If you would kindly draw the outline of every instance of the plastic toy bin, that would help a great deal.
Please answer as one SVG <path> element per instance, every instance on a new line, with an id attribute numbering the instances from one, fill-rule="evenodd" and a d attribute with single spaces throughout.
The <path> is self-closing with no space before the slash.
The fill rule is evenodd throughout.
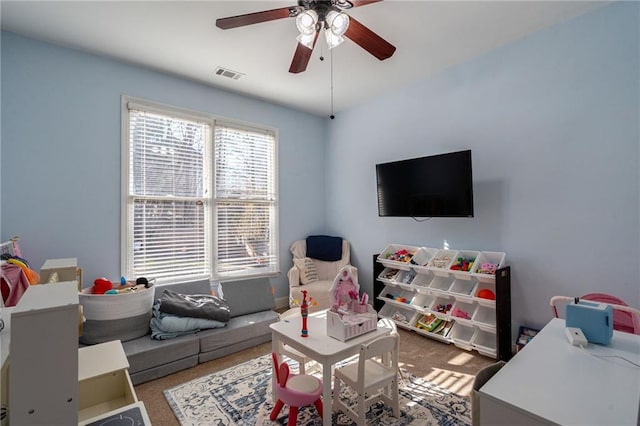
<path id="1" fill-rule="evenodd" d="M 475 294 L 475 290 L 477 285 L 477 281 L 473 280 L 468 280 L 464 279 L 456 278 L 453 282 L 448 292 L 454 293 L 458 295 L 465 296 L 471 298 Z"/>
<path id="2" fill-rule="evenodd" d="M 486 356 L 494 357 L 497 353 L 497 337 L 495 333 L 488 332 L 483 330 L 477 330 L 477 332 L 474 336 L 472 340 L 472 346 L 480 353 Z"/>
<path id="3" fill-rule="evenodd" d="M 387 267 L 379 274 L 378 279 L 382 282 L 388 283 L 392 283 L 396 282 L 397 277 L 400 270 L 396 268 L 391 268 Z"/>
<path id="4" fill-rule="evenodd" d="M 492 272 L 486 273 L 482 268 L 483 265 L 487 263 L 494 265 L 496 270 L 504 266 L 505 262 L 506 254 L 502 252 L 490 252 L 484 251 L 479 254 L 472 271 L 477 277 L 481 281 L 485 281 L 489 282 L 494 280 L 495 272 L 491 273 Z"/>
<path id="5" fill-rule="evenodd" d="M 465 325 L 457 321 L 456 321 L 449 335 L 453 341 L 455 345 L 463 349 L 468 350 L 474 349 L 471 342 L 477 329 L 471 326 Z"/>
<path id="6" fill-rule="evenodd" d="M 491 328 L 495 333 L 496 321 L 496 314 L 495 309 L 480 305 L 477 309 L 474 314 L 472 319 L 480 327 Z"/>
<path id="7" fill-rule="evenodd" d="M 382 264 L 386 267 L 407 270 L 412 266 L 410 259 L 415 255 L 419 248 L 418 247 L 395 244 L 389 244 L 380 254 L 377 259 L 378 262 Z M 406 250 L 411 256 L 406 261 L 400 261 L 392 259 L 392 255 L 402 250 Z"/>
<path id="8" fill-rule="evenodd" d="M 472 301 L 465 301 L 457 299 L 454 303 L 450 312 L 451 318 L 456 320 L 456 321 L 466 325 L 472 325 L 472 320 L 475 314 L 478 307 L 477 303 Z M 453 314 L 455 310 L 460 310 L 466 313 L 469 316 L 466 318 L 457 316 Z"/>
<path id="9" fill-rule="evenodd" d="M 429 262 L 428 266 L 436 275 L 447 276 L 449 272 L 449 268 L 456 257 L 458 252 L 457 250 L 446 250 L 442 249 L 437 252 Z"/>
<path id="10" fill-rule="evenodd" d="M 429 262 L 437 252 L 437 249 L 424 247 L 420 247 L 416 253 L 413 257 L 411 261 L 412 267 L 414 267 L 417 271 L 422 272 L 427 272 L 427 266 Z"/>
<path id="11" fill-rule="evenodd" d="M 398 326 L 407 329 L 411 329 L 410 324 L 413 318 L 416 313 L 411 307 L 405 308 L 392 304 L 385 304 L 381 309 L 379 313 L 379 317 L 389 318 L 393 320 Z"/>
<path id="12" fill-rule="evenodd" d="M 411 302 L 411 305 L 418 309 L 427 310 L 428 310 L 431 305 L 433 302 L 433 298 L 431 295 L 422 293 L 417 293 Z"/>
<path id="13" fill-rule="evenodd" d="M 461 250 L 456 255 L 449 267 L 449 271 L 464 279 L 471 279 L 471 273 L 475 265 L 480 252 L 479 251 Z M 466 262 L 471 266 L 467 269 L 452 269 L 459 263 L 459 259 Z"/>
<path id="14" fill-rule="evenodd" d="M 449 276 L 444 276 L 436 275 L 434 277 L 429 285 L 429 289 L 436 291 L 445 292 L 449 291 L 450 288 L 453 281 L 453 278 Z"/>

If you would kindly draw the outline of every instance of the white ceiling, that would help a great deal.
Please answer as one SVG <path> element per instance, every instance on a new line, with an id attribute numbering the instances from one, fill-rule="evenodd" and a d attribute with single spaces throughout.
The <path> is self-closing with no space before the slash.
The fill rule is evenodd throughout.
<path id="1" fill-rule="evenodd" d="M 33 38 L 138 64 L 228 90 L 272 101 L 317 115 L 329 115 L 331 111 L 331 63 L 333 58 L 333 110 L 337 112 L 408 83 L 437 73 L 444 69 L 521 38 L 540 29 L 566 20 L 603 5 L 593 1 L 414 1 L 388 0 L 352 9 L 346 12 L 398 48 L 391 58 L 380 62 L 349 39 L 329 53 L 323 40 L 317 44 L 306 71 L 299 74 L 290 74 L 288 70 L 296 45 L 297 32 L 294 19 L 288 18 L 227 30 L 216 28 L 215 19 L 294 5 L 297 0 L 279 1 L 12 1 L 1 0 L 0 7 L 2 29 Z M 218 66 L 244 74 L 238 81 L 213 74 Z M 319 61 L 322 52 L 326 60 Z"/>

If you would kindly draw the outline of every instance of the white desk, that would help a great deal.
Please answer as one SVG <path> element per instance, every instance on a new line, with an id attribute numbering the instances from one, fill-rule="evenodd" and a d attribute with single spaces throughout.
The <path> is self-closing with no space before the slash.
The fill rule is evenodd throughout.
<path id="1" fill-rule="evenodd" d="M 323 373 L 323 425 L 331 426 L 332 402 L 332 388 L 331 384 L 332 374 L 332 366 L 336 363 L 358 353 L 361 345 L 383 335 L 389 334 L 392 328 L 379 325 L 376 330 L 362 335 L 344 342 L 328 336 L 326 330 L 326 311 L 320 311 L 309 315 L 307 323 L 309 333 L 307 338 L 301 337 L 302 317 L 294 316 L 270 325 L 272 332 L 272 350 L 279 354 L 281 345 L 286 344 L 313 359 L 322 365 Z M 275 398 L 275 380 L 273 380 L 273 394 Z"/>
<path id="2" fill-rule="evenodd" d="M 544 424 L 577 425 L 637 425 L 640 418 L 640 368 L 618 358 L 598 358 L 591 354 L 607 356 L 617 355 L 640 365 L 640 336 L 616 331 L 609 345 L 588 344 L 586 350 L 570 345 L 565 334 L 565 322 L 561 319 L 554 319 L 530 342 L 480 389 L 480 423 L 489 425 Z"/>

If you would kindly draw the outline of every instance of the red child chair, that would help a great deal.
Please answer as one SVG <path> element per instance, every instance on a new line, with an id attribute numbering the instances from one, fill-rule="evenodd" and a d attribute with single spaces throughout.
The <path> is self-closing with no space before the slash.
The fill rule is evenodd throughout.
<path id="1" fill-rule="evenodd" d="M 285 403 L 290 406 L 288 421 L 288 426 L 292 426 L 296 425 L 297 421 L 298 408 L 309 405 L 313 403 L 322 418 L 323 407 L 321 397 L 323 386 L 322 381 L 314 376 L 303 374 L 298 375 L 290 374 L 289 367 L 286 362 L 279 364 L 277 354 L 272 351 L 272 357 L 275 369 L 277 383 L 276 390 L 277 401 L 270 415 L 271 421 L 275 421 L 277 416 L 283 407 Z"/>

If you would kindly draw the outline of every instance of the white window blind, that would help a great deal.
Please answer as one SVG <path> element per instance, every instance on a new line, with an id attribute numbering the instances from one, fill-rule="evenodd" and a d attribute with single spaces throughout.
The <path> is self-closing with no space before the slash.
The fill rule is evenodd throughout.
<path id="1" fill-rule="evenodd" d="M 213 121 L 212 117 L 161 106 L 125 102 L 123 149 L 126 155 L 123 193 L 127 195 L 123 208 L 122 256 L 125 276 L 155 278 L 160 284 L 207 278 L 220 280 L 258 275 L 272 275 L 278 272 L 277 245 L 277 199 L 275 153 L 275 132 Z"/>
<path id="2" fill-rule="evenodd" d="M 270 274 L 278 272 L 276 233 L 275 134 L 271 132 L 216 123 L 214 140 L 215 150 L 215 191 L 216 245 L 217 251 L 215 267 L 215 275 L 221 278 L 232 277 L 239 275 Z"/>
<path id="3" fill-rule="evenodd" d="M 142 110 L 133 105 L 129 110 L 129 192 L 128 196 L 130 245 L 128 273 L 136 277 L 156 278 L 160 282 L 170 282 L 174 280 L 206 277 L 210 276 L 210 256 L 209 249 L 210 221 L 207 217 L 207 207 L 210 203 L 211 195 L 207 165 L 210 156 L 207 149 L 212 127 L 206 122 Z"/>

